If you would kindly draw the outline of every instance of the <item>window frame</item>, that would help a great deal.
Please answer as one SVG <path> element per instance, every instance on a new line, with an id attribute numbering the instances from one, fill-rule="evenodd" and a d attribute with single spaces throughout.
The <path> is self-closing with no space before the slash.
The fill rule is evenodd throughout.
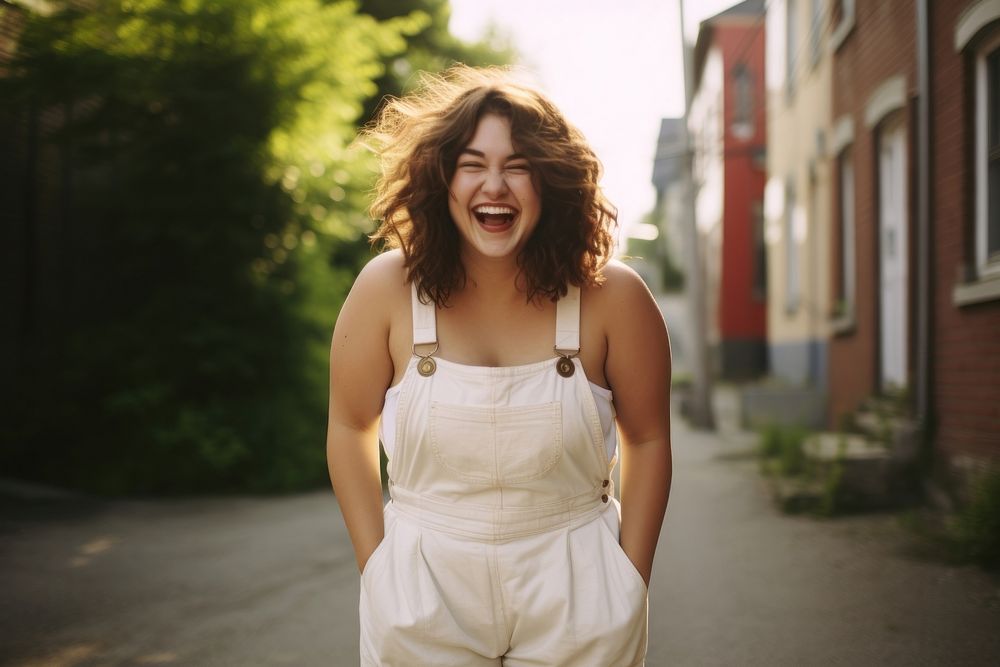
<path id="1" fill-rule="evenodd" d="M 753 139 L 755 127 L 754 91 L 755 83 L 754 75 L 747 63 L 741 61 L 735 64 L 731 71 L 732 88 L 734 93 L 733 100 L 731 131 L 736 138 L 743 140 Z"/>
<path id="2" fill-rule="evenodd" d="M 796 72 L 798 63 L 799 19 L 799 0 L 786 0 L 785 7 L 785 33 L 784 37 L 785 49 L 785 71 L 786 99 L 790 101 L 794 98 L 796 89 Z"/>
<path id="3" fill-rule="evenodd" d="M 795 182 L 789 179 L 785 182 L 783 226 L 783 235 L 785 244 L 784 253 L 785 257 L 784 306 L 786 314 L 792 315 L 799 310 L 802 296 L 801 275 L 801 260 L 796 233 L 796 219 L 798 202 Z"/>
<path id="4" fill-rule="evenodd" d="M 974 261 L 976 275 L 981 278 L 1000 278 L 1000 254 L 991 260 L 988 255 L 989 211 L 989 120 L 988 116 L 990 103 L 987 59 L 989 55 L 1000 50 L 1000 30 L 975 50 L 974 141 L 975 202 L 974 241 Z M 1000 107 L 1000 90 L 994 90 L 994 102 Z M 994 204 L 1000 208 L 1000 200 Z"/>
<path id="5" fill-rule="evenodd" d="M 785 100 L 790 103 L 795 98 L 796 82 L 796 71 L 798 67 L 799 45 L 799 13 L 802 9 L 799 5 L 801 0 L 785 0 L 785 32 L 784 36 L 785 48 Z"/>
<path id="6" fill-rule="evenodd" d="M 856 199 L 853 145 L 849 144 L 840 151 L 836 158 L 838 191 L 837 196 L 838 209 L 837 229 L 840 251 L 838 259 L 838 267 L 840 274 L 837 289 L 838 301 L 844 304 L 840 312 L 834 313 L 838 319 L 853 320 L 856 302 L 856 226 L 855 211 Z"/>
<path id="7" fill-rule="evenodd" d="M 752 293 L 754 299 L 760 303 L 766 303 L 768 294 L 768 277 L 767 258 L 768 252 L 766 236 L 766 221 L 763 200 L 754 200 L 751 205 L 752 240 L 753 246 Z"/>
<path id="8" fill-rule="evenodd" d="M 814 69 L 819 62 L 823 51 L 822 46 L 824 11 L 825 0 L 811 0 L 810 7 L 810 37 L 811 59 L 811 65 Z"/>

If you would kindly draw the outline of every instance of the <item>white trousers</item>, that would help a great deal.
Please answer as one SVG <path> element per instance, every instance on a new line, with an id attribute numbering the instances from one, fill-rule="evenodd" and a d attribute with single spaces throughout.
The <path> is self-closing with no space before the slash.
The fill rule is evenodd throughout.
<path id="1" fill-rule="evenodd" d="M 398 500 L 386 506 L 386 536 L 364 567 L 361 584 L 361 664 L 365 666 L 505 666 L 629 667 L 643 664 L 647 638 L 647 592 L 645 582 L 618 544 L 619 508 L 615 500 L 565 521 L 561 527 L 498 542 L 477 532 L 463 536 L 462 522 Z"/>

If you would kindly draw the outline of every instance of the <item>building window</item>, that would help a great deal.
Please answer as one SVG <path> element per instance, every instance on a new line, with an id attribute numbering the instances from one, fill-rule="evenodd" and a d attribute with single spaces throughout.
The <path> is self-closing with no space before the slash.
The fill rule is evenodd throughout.
<path id="1" fill-rule="evenodd" d="M 753 76 L 745 63 L 738 63 L 733 69 L 734 97 L 733 119 L 732 132 L 737 138 L 748 139 L 752 137 L 754 132 L 753 116 L 754 112 L 753 105 Z"/>
<path id="2" fill-rule="evenodd" d="M 843 151 L 837 159 L 838 175 L 838 212 L 837 231 L 839 238 L 839 247 L 838 262 L 839 278 L 836 295 L 837 299 L 834 305 L 834 317 L 847 319 L 853 317 L 854 311 L 855 279 L 855 225 L 854 172 L 851 152 L 849 147 Z"/>
<path id="3" fill-rule="evenodd" d="M 814 67 L 819 61 L 821 53 L 822 35 L 823 8 L 824 0 L 811 0 L 811 23 L 810 30 L 811 62 Z"/>
<path id="4" fill-rule="evenodd" d="M 764 206 L 762 201 L 757 201 L 752 204 L 751 212 L 753 240 L 754 247 L 753 252 L 753 277 L 752 288 L 753 296 L 759 303 L 767 300 L 767 249 L 765 233 L 765 227 Z"/>
<path id="5" fill-rule="evenodd" d="M 791 97 L 794 93 L 795 87 L 795 74 L 797 62 L 798 42 L 798 23 L 797 0 L 787 0 L 786 9 L 786 35 L 785 33 L 786 70 L 785 74 L 787 90 L 787 94 Z"/>
<path id="6" fill-rule="evenodd" d="M 979 276 L 1000 275 L 1000 33 L 979 50 L 976 60 L 976 154 L 976 215 L 975 230 L 976 268 Z"/>
<path id="7" fill-rule="evenodd" d="M 786 187 L 783 226 L 783 235 L 785 246 L 785 311 L 793 314 L 798 308 L 801 295 L 800 274 L 799 240 L 801 223 L 797 218 L 801 214 L 797 209 L 795 187 L 789 183 Z"/>

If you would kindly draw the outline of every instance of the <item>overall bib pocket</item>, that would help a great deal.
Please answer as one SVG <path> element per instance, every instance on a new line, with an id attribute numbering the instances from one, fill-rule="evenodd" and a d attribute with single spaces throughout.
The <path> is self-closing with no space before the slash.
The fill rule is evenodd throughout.
<path id="1" fill-rule="evenodd" d="M 557 401 L 538 405 L 493 407 L 455 405 L 433 402 L 430 407 L 429 427 L 431 444 L 435 457 L 442 466 L 467 482 L 485 485 L 509 485 L 522 483 L 544 477 L 553 469 L 563 454 L 561 403 Z"/>

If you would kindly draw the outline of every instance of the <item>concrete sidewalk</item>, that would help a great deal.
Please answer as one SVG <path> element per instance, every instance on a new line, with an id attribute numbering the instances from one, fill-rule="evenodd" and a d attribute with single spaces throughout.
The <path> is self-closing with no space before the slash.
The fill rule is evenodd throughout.
<path id="1" fill-rule="evenodd" d="M 324 491 L 285 497 L 102 502 L 55 497 L 0 498 L 0 665 L 59 667 L 158 665 L 208 666 L 357 665 L 357 573 L 352 551 L 332 494 Z M 782 516 L 774 508 L 750 454 L 751 438 L 725 427 L 720 435 L 692 431 L 674 418 L 675 482 L 651 586 L 649 665 L 1000 665 L 1000 590 L 998 582 L 978 570 L 918 561 L 907 556 L 908 538 L 891 515 L 829 520 Z"/>
<path id="2" fill-rule="evenodd" d="M 915 560 L 912 540 L 893 515 L 873 515 L 827 520 L 782 515 L 776 510 L 752 456 L 753 438 L 742 432 L 724 415 L 719 415 L 722 434 L 692 431 L 678 417 L 674 422 L 675 482 L 658 553 L 651 595 L 650 623 L 652 634 L 648 665 L 1000 665 L 1000 582 L 976 569 Z"/>

